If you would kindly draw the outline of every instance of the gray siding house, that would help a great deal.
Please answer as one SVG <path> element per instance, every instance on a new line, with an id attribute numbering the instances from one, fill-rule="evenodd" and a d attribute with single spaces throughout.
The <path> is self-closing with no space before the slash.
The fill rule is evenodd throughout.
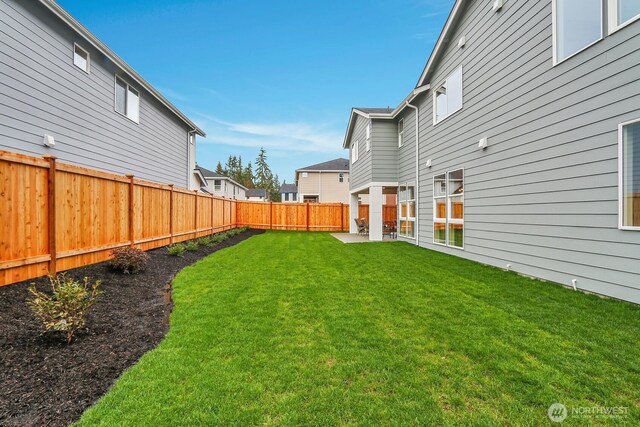
<path id="1" fill-rule="evenodd" d="M 200 129 L 112 51 L 52 0 L 0 0 L 0 149 L 32 155 L 55 155 L 61 161 L 120 174 L 131 173 L 140 178 L 194 189 L 205 185 L 195 170 L 195 134 L 205 136 Z"/>
<path id="2" fill-rule="evenodd" d="M 203 191 L 216 196 L 237 200 L 245 200 L 246 196 L 247 188 L 229 177 L 199 166 L 196 166 L 197 171 L 200 173 L 206 182 L 206 185 L 201 188 Z"/>
<path id="3" fill-rule="evenodd" d="M 567 0 L 513 1 L 457 0 L 414 91 L 394 110 L 353 108 L 343 146 L 350 151 L 352 216 L 357 215 L 358 194 L 370 194 L 370 239 L 382 240 L 381 219 L 373 205 L 383 192 L 398 191 L 398 238 L 413 244 L 555 282 L 578 289 L 640 303 L 640 3 L 617 0 Z"/>

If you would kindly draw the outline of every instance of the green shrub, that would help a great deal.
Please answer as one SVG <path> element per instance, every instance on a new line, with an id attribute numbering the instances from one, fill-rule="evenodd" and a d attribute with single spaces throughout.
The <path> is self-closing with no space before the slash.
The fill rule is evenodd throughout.
<path id="1" fill-rule="evenodd" d="M 181 257 L 185 253 L 186 249 L 185 245 L 181 243 L 177 243 L 167 247 L 167 252 L 168 250 L 169 255 Z"/>
<path id="2" fill-rule="evenodd" d="M 197 240 L 198 245 L 203 246 L 209 247 L 214 246 L 214 242 L 212 240 L 211 236 L 204 236 L 206 237 L 202 237 Z"/>
<path id="3" fill-rule="evenodd" d="M 62 331 L 66 333 L 67 343 L 71 342 L 76 331 L 84 326 L 86 313 L 94 304 L 101 293 L 98 289 L 100 281 L 96 281 L 88 288 L 89 280 L 86 276 L 82 283 L 71 278 L 67 278 L 65 274 L 49 277 L 52 289 L 50 294 L 37 290 L 36 284 L 32 283 L 28 290 L 34 296 L 26 301 L 35 314 L 42 322 L 46 330 Z"/>
<path id="4" fill-rule="evenodd" d="M 149 255 L 140 249 L 127 246 L 127 247 L 118 248 L 112 251 L 113 258 L 109 261 L 111 267 L 126 274 L 132 273 L 136 273 L 143 270 L 149 260 Z"/>
<path id="5" fill-rule="evenodd" d="M 186 242 L 184 246 L 187 251 L 193 252 L 198 250 L 198 244 L 195 240 L 191 240 L 191 241 Z"/>
<path id="6" fill-rule="evenodd" d="M 225 232 L 218 232 L 220 233 L 216 233 L 212 238 L 212 241 L 215 243 L 220 243 L 227 239 L 227 233 Z"/>

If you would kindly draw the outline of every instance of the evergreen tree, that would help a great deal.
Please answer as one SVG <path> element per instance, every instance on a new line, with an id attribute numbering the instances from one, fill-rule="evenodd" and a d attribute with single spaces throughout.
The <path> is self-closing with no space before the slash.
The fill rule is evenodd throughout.
<path id="1" fill-rule="evenodd" d="M 216 168 L 215 172 L 219 174 L 225 174 L 225 172 L 220 161 L 219 161 Z"/>
<path id="2" fill-rule="evenodd" d="M 266 150 L 261 146 L 259 154 L 256 160 L 256 170 L 254 183 L 256 186 L 258 188 L 270 190 L 272 186 L 273 182 L 273 176 L 271 171 L 268 165 L 267 160 Z"/>
<path id="3" fill-rule="evenodd" d="M 281 200 L 280 185 L 279 179 L 277 173 L 273 178 L 271 183 L 271 187 L 269 190 L 270 195 L 270 199 L 275 202 L 280 202 Z"/>
<path id="4" fill-rule="evenodd" d="M 240 181 L 241 184 L 248 188 L 254 188 L 254 182 L 253 171 L 251 162 L 250 161 L 244 169 L 242 176 L 242 181 Z"/>

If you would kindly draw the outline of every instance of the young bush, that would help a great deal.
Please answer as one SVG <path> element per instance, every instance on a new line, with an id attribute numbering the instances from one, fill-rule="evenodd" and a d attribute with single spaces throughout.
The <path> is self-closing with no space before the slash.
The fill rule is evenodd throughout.
<path id="1" fill-rule="evenodd" d="M 169 255 L 181 257 L 185 253 L 186 249 L 185 245 L 181 243 L 177 243 L 167 247 L 167 252 L 168 250 Z"/>
<path id="2" fill-rule="evenodd" d="M 76 331 L 84 326 L 86 313 L 94 304 L 101 293 L 98 289 L 100 281 L 96 281 L 89 288 L 89 280 L 86 276 L 82 283 L 71 278 L 67 278 L 65 274 L 49 277 L 52 289 L 51 294 L 39 291 L 34 282 L 27 290 L 34 296 L 26 301 L 34 313 L 42 322 L 46 330 L 62 331 L 66 333 L 67 343 L 71 342 Z"/>
<path id="3" fill-rule="evenodd" d="M 221 233 L 217 233 L 212 237 L 212 241 L 215 243 L 220 243 L 227 239 L 227 233 L 225 232 L 219 232 Z"/>
<path id="4" fill-rule="evenodd" d="M 189 241 L 184 245 L 186 250 L 192 252 L 197 251 L 198 249 L 198 244 L 197 242 L 192 240 L 193 241 Z"/>
<path id="5" fill-rule="evenodd" d="M 197 240 L 198 245 L 203 246 L 209 247 L 214 246 L 214 242 L 213 242 L 211 237 L 209 236 L 205 236 L 200 238 Z"/>
<path id="6" fill-rule="evenodd" d="M 149 255 L 139 248 L 123 247 L 122 248 L 118 248 L 112 251 L 112 258 L 109 263 L 112 268 L 121 271 L 125 274 L 136 273 L 144 269 L 149 260 Z"/>

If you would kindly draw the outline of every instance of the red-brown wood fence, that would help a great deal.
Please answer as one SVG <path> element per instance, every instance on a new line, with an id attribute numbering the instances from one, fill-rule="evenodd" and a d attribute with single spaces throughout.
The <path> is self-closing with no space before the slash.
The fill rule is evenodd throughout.
<path id="1" fill-rule="evenodd" d="M 397 221 L 397 205 L 383 205 L 383 222 L 393 222 Z M 359 218 L 364 218 L 368 220 L 369 216 L 369 205 L 361 204 L 359 207 Z"/>
<path id="2" fill-rule="evenodd" d="M 57 162 L 53 156 L 41 158 L 0 151 L 0 286 L 106 260 L 115 248 L 131 245 L 147 250 L 241 226 L 266 229 L 325 231 L 349 230 L 349 213 L 347 204 L 314 204 L 268 203 L 230 200 L 167 185 Z"/>

